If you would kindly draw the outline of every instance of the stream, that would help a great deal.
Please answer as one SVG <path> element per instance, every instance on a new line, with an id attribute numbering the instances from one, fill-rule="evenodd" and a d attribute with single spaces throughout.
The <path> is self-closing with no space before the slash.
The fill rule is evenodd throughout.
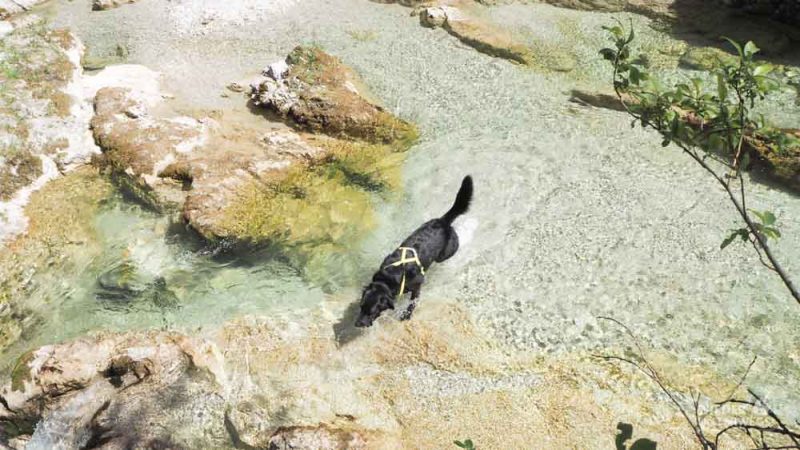
<path id="1" fill-rule="evenodd" d="M 730 378 L 742 373 L 755 355 L 759 358 L 746 382 L 789 418 L 800 419 L 800 309 L 775 275 L 759 265 L 752 248 L 737 244 L 720 252 L 720 242 L 737 223 L 735 212 L 713 181 L 675 147 L 662 148 L 657 134 L 634 127 L 623 113 L 570 103 L 570 89 L 608 90 L 610 73 L 596 51 L 607 41 L 600 27 L 618 17 L 635 25 L 643 52 L 682 45 L 676 38 L 648 26 L 649 20 L 637 15 L 573 11 L 540 4 L 495 6 L 487 12 L 488 18 L 513 30 L 523 38 L 571 49 L 578 67 L 568 74 L 534 70 L 476 52 L 442 30 L 421 27 L 408 8 L 360 0 L 244 1 L 229 5 L 224 0 L 145 0 L 113 10 L 89 13 L 89 0 L 47 2 L 40 11 L 56 26 L 70 27 L 94 54 L 108 54 L 121 44 L 128 50 L 127 62 L 144 65 L 162 73 L 164 89 L 174 95 L 178 108 L 248 112 L 242 95 L 221 96 L 230 82 L 244 82 L 300 44 L 313 42 L 354 68 L 389 111 L 418 125 L 422 135 L 404 163 L 402 196 L 378 202 L 378 226 L 352 253 L 353 274 L 314 274 L 339 281 L 322 286 L 311 282 L 298 270 L 271 254 L 231 259 L 213 256 L 166 218 L 113 195 L 92 220 L 100 252 L 76 270 L 65 272 L 55 265 L 37 273 L 39 287 L 21 303 L 41 318 L 25 338 L 1 354 L 6 367 L 25 351 L 100 330 L 215 328 L 227 320 L 250 315 L 297 314 L 335 298 L 356 298 L 382 258 L 419 224 L 448 210 L 464 174 L 473 175 L 476 193 L 470 212 L 456 224 L 463 240 L 459 254 L 430 271 L 419 308 L 446 299 L 456 300 L 506 349 L 552 354 L 623 347 L 628 341 L 623 332 L 598 316 L 612 317 L 627 325 L 646 347 L 688 365 L 702 365 Z M 754 209 L 775 211 L 783 237 L 774 246 L 789 273 L 800 277 L 800 197 L 750 181 L 748 203 Z M 767 115 L 781 125 L 800 127 L 794 97 L 782 94 L 770 99 Z M 662 72 L 669 80 L 686 77 L 686 71 L 666 67 Z M 133 266 L 136 276 L 119 275 Z"/>

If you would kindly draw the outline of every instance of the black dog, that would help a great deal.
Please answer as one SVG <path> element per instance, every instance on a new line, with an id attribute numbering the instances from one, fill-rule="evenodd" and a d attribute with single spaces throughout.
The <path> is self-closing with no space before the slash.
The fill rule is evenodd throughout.
<path id="1" fill-rule="evenodd" d="M 355 325 L 359 327 L 369 327 L 386 309 L 395 309 L 395 300 L 400 298 L 405 292 L 411 291 L 411 302 L 406 310 L 401 316 L 401 320 L 408 320 L 414 311 L 426 270 L 434 262 L 442 262 L 454 255 L 460 246 L 458 236 L 451 224 L 459 216 L 467 212 L 472 198 L 473 190 L 472 177 L 466 176 L 463 180 L 452 208 L 440 218 L 428 221 L 410 235 L 399 248 L 385 258 L 379 271 L 374 274 L 371 282 L 363 291 L 359 315 Z"/>

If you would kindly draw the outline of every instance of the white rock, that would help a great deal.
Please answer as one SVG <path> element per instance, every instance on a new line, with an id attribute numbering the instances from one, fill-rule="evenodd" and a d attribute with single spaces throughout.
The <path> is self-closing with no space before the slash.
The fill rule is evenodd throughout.
<path id="1" fill-rule="evenodd" d="M 437 6 L 423 9 L 420 15 L 420 21 L 424 26 L 435 27 L 443 26 L 446 22 L 462 20 L 462 14 L 458 9 L 448 6 Z"/>
<path id="2" fill-rule="evenodd" d="M 281 60 L 273 63 L 267 66 L 262 73 L 266 76 L 278 81 L 282 80 L 283 76 L 289 71 L 289 67 L 285 60 Z"/>

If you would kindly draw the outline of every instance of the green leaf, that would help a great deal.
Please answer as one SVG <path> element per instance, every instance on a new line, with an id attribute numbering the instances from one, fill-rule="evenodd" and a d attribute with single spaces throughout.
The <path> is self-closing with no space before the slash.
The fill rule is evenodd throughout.
<path id="1" fill-rule="evenodd" d="M 725 37 L 722 38 L 724 39 L 730 43 L 737 51 L 739 53 L 740 57 L 744 57 L 745 55 L 743 50 L 740 44 L 739 44 L 735 41 L 729 38 Z"/>
<path id="2" fill-rule="evenodd" d="M 662 147 L 666 147 L 670 145 L 671 141 L 669 138 L 665 138 L 661 143 Z"/>
<path id="3" fill-rule="evenodd" d="M 744 49 L 744 55 L 745 57 L 749 57 L 759 52 L 760 50 L 752 41 L 748 41 L 745 46 Z"/>
<path id="4" fill-rule="evenodd" d="M 614 61 L 616 58 L 617 52 L 614 50 L 610 48 L 604 48 L 599 51 L 600 56 L 601 55 L 602 55 L 604 59 L 610 61 Z"/>
<path id="5" fill-rule="evenodd" d="M 623 34 L 623 29 L 619 26 L 614 26 L 612 27 L 604 26 L 601 28 L 609 32 L 613 35 L 618 38 L 622 38 Z"/>
<path id="6" fill-rule="evenodd" d="M 713 133 L 709 138 L 708 144 L 709 150 L 714 151 L 721 151 L 723 147 L 724 143 L 719 133 Z"/>
<path id="7" fill-rule="evenodd" d="M 765 218 L 764 214 L 758 211 L 752 209 L 748 210 L 758 217 L 761 223 L 763 223 L 765 222 Z"/>
<path id="8" fill-rule="evenodd" d="M 734 240 L 738 235 L 738 233 L 733 233 L 723 240 L 723 241 L 720 246 L 720 249 L 723 250 L 733 242 Z"/>
<path id="9" fill-rule="evenodd" d="M 466 444 L 460 441 L 456 440 L 452 442 L 457 446 L 461 448 L 467 448 Z"/>
<path id="10" fill-rule="evenodd" d="M 643 78 L 641 71 L 636 67 L 631 65 L 629 73 L 631 83 L 635 85 L 638 85 Z"/>
<path id="11" fill-rule="evenodd" d="M 776 221 L 776 216 L 770 211 L 765 211 L 764 214 L 764 218 L 763 223 L 766 225 L 773 225 Z"/>
<path id="12" fill-rule="evenodd" d="M 780 232 L 777 228 L 771 227 L 765 227 L 764 230 L 765 234 L 772 237 L 773 239 L 777 239 L 781 237 L 782 236 Z"/>

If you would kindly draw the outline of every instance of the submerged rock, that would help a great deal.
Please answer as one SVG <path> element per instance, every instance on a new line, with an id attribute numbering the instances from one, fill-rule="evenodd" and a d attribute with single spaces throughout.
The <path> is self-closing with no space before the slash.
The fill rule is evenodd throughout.
<path id="1" fill-rule="evenodd" d="M 254 104 L 270 109 L 291 120 L 292 124 L 309 131 L 341 138 L 359 139 L 374 143 L 391 144 L 398 141 L 411 142 L 417 138 L 415 126 L 395 117 L 381 107 L 366 100 L 358 90 L 362 84 L 356 74 L 338 59 L 315 47 L 296 47 L 286 58 L 287 67 L 269 66 L 270 77 L 254 84 L 251 91 L 251 98 Z"/>
<path id="2" fill-rule="evenodd" d="M 577 63 L 575 55 L 561 46 L 551 45 L 542 40 L 521 37 L 507 28 L 486 19 L 482 13 L 483 4 L 493 4 L 493 2 L 479 2 L 467 0 L 441 0 L 437 2 L 424 2 L 426 6 L 413 10 L 418 13 L 421 25 L 433 28 L 442 28 L 465 44 L 484 54 L 509 60 L 521 64 L 544 70 L 560 72 L 568 72 L 573 70 Z M 405 6 L 415 6 L 410 3 Z"/>
<path id="3" fill-rule="evenodd" d="M 745 137 L 743 149 L 749 156 L 751 162 L 749 170 L 759 179 L 773 183 L 793 192 L 800 193 L 800 130 L 794 129 L 770 129 L 756 135 L 750 134 Z M 624 107 L 615 94 L 597 93 L 580 90 L 572 90 L 570 100 L 576 103 L 618 111 L 625 111 Z M 687 116 L 682 117 L 689 125 L 699 127 L 701 125 Z M 626 103 L 634 102 L 632 98 L 626 96 Z"/>
<path id="4" fill-rule="evenodd" d="M 723 64 L 735 62 L 738 59 L 733 55 L 722 50 L 712 47 L 689 47 L 679 59 L 680 66 L 687 69 L 708 71 L 718 67 Z"/>
<path id="5" fill-rule="evenodd" d="M 45 0 L 0 0 L 0 20 L 6 20 L 12 16 L 21 13 L 26 12 L 36 5 L 43 2 Z"/>
<path id="6" fill-rule="evenodd" d="M 126 4 L 134 3 L 138 0 L 93 0 L 92 5 L 92 9 L 96 11 L 112 9 Z"/>

